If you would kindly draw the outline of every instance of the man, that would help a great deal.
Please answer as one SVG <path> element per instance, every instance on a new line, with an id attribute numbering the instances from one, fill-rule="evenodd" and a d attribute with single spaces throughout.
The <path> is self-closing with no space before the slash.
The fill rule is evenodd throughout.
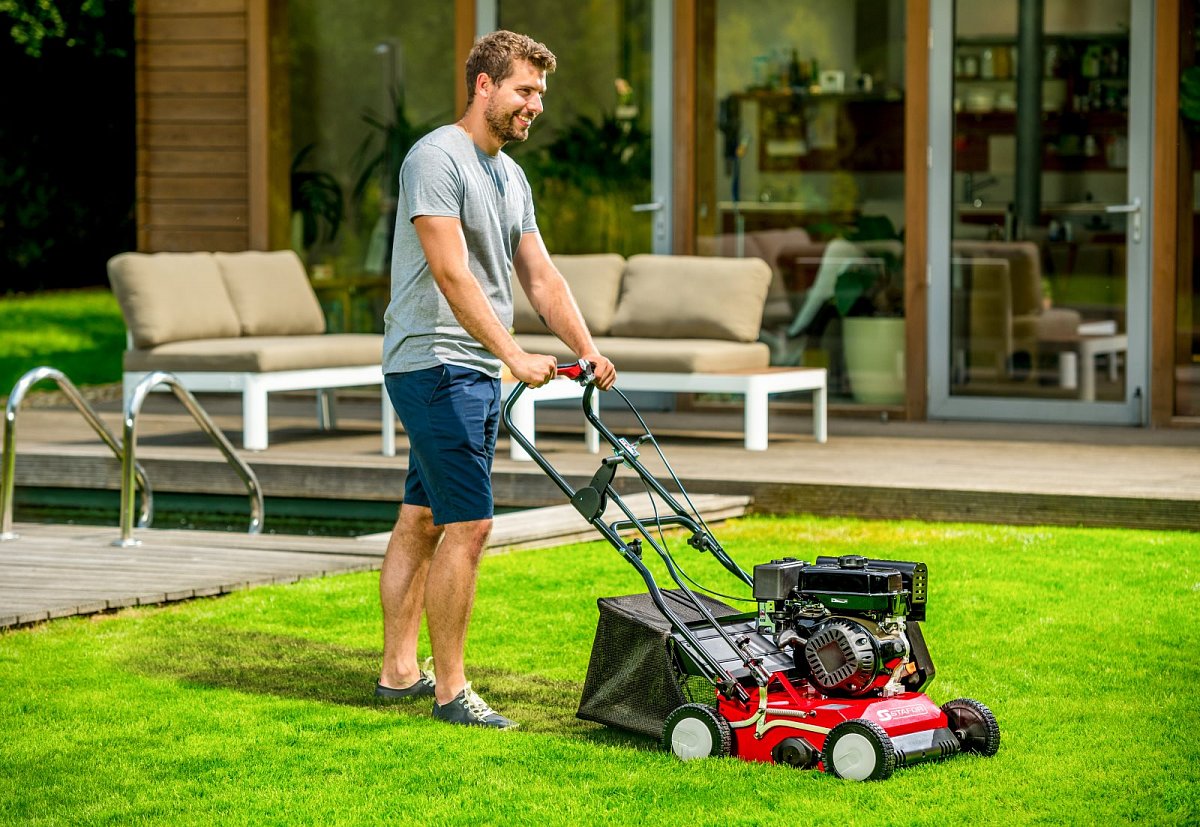
<path id="1" fill-rule="evenodd" d="M 517 379 L 538 387 L 555 377 L 556 359 L 523 351 L 511 336 L 513 270 L 545 324 L 579 356 L 594 364 L 596 386 L 608 390 L 617 377 L 612 363 L 598 353 L 564 279 L 551 262 L 537 228 L 529 185 L 521 169 L 500 150 L 507 142 L 526 140 L 532 123 L 542 113 L 547 73 L 555 69 L 556 57 L 543 45 L 523 35 L 500 30 L 477 40 L 466 62 L 468 105 L 462 120 L 432 132 L 415 145 L 402 165 L 389 306 L 386 313 L 383 361 L 387 391 L 410 439 L 410 464 L 403 501 L 381 570 L 380 590 L 384 619 L 384 657 L 376 694 L 388 698 L 434 696 L 433 717 L 457 724 L 509 728 L 516 724 L 490 709 L 465 680 L 463 655 L 479 560 L 492 525 L 493 505 L 490 476 L 499 418 L 501 364 Z M 422 608 L 426 615 L 437 678 L 417 666 L 417 640 Z"/>

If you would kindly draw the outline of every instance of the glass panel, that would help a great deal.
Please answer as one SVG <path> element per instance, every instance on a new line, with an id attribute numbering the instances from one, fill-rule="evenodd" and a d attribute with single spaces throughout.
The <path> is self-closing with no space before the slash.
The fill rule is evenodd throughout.
<path id="1" fill-rule="evenodd" d="M 454 119 L 455 92 L 463 74 L 454 61 L 453 6 L 401 0 L 384 4 L 348 4 L 327 0 L 294 0 L 287 5 L 290 58 L 292 170 L 292 245 L 305 260 L 333 331 L 378 329 L 386 299 L 399 163 L 413 142 L 430 129 Z"/>
<path id="2" fill-rule="evenodd" d="M 634 205 L 651 202 L 651 0 L 629 0 L 572 4 L 569 14 L 557 0 L 526 0 L 499 3 L 498 27 L 524 33 L 546 44 L 558 57 L 557 70 L 549 77 L 545 108 L 526 142 L 505 148 L 524 169 L 533 189 L 540 230 L 551 253 L 615 252 L 624 255 L 652 252 L 651 214 L 633 211 Z"/>
<path id="3" fill-rule="evenodd" d="M 904 64 L 905 10 L 904 0 L 853 0 L 835 5 L 817 0 L 767 0 L 750 4 L 733 0 L 700 4 L 697 89 L 715 89 L 715 98 L 701 102 L 697 124 L 697 250 L 700 255 L 759 256 L 771 266 L 774 277 L 764 313 L 762 339 L 772 347 L 772 364 L 828 366 L 831 397 L 880 405 L 903 403 Z"/>
<path id="4" fill-rule="evenodd" d="M 1200 13 L 1194 2 L 1189 2 L 1192 21 L 1190 37 L 1185 40 L 1181 54 L 1185 82 L 1181 89 L 1181 108 L 1184 118 L 1181 139 L 1181 188 L 1179 208 L 1184 215 L 1191 214 L 1191 220 L 1181 222 L 1181 236 L 1178 251 L 1180 265 L 1177 289 L 1177 319 L 1175 385 L 1175 415 L 1200 418 L 1200 259 L 1196 256 L 1198 231 L 1200 227 L 1200 78 L 1200 41 L 1197 37 Z"/>
<path id="5" fill-rule="evenodd" d="M 1127 212 L 1129 53 L 1130 10 L 1128 0 L 1046 0 L 1042 20 L 1022 18 L 1023 2 L 1002 0 L 985 3 L 956 2 L 954 177 L 951 267 L 950 394 L 962 396 L 1123 401 L 1126 396 L 1126 244 L 1130 233 L 1141 233 L 1141 212 Z"/>

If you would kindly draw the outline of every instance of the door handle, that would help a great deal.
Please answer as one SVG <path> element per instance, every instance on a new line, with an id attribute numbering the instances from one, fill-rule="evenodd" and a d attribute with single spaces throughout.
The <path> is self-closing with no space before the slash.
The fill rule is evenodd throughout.
<path id="1" fill-rule="evenodd" d="M 664 208 L 662 202 L 654 201 L 656 202 L 641 203 L 632 205 L 632 211 L 637 213 L 644 212 L 653 212 L 660 211 Z"/>
<path id="2" fill-rule="evenodd" d="M 1105 207 L 1105 212 L 1108 213 L 1118 214 L 1122 213 L 1130 215 L 1131 232 L 1133 243 L 1140 243 L 1142 232 L 1141 210 L 1142 204 L 1140 197 L 1135 197 L 1131 203 L 1125 204 L 1109 205 Z"/>

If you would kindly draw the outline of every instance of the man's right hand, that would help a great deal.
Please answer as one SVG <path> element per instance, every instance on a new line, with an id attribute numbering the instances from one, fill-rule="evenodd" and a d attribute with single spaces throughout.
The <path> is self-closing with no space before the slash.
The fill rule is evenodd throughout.
<path id="1" fill-rule="evenodd" d="M 519 357 L 510 362 L 508 366 L 515 379 L 525 383 L 531 387 L 539 387 L 554 379 L 557 373 L 557 360 L 550 355 L 522 353 Z"/>

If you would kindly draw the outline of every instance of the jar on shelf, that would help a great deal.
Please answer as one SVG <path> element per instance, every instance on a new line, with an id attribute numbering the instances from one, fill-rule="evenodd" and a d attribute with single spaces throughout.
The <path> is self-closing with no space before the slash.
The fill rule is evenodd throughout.
<path id="1" fill-rule="evenodd" d="M 974 52 L 968 52 L 963 55 L 963 67 L 962 76 L 965 78 L 977 78 L 979 75 L 979 58 Z"/>
<path id="2" fill-rule="evenodd" d="M 984 79 L 991 79 L 996 77 L 995 66 L 995 56 L 994 51 L 991 47 L 983 48 L 980 59 L 979 68 L 980 77 Z"/>

